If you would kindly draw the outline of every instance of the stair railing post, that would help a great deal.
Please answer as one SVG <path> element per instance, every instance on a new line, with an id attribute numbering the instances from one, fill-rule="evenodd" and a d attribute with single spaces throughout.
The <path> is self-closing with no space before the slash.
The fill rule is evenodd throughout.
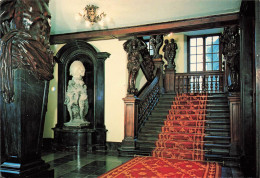
<path id="1" fill-rule="evenodd" d="M 163 68 L 164 62 L 162 58 L 155 58 L 157 59 L 153 59 L 153 61 L 155 66 L 154 75 L 156 75 L 156 72 L 158 68 L 159 68 L 161 72 L 159 80 L 159 85 L 160 93 L 165 93 L 165 90 L 163 82 Z"/>
<path id="2" fill-rule="evenodd" d="M 136 96 L 132 94 L 128 94 L 124 99 L 123 97 L 124 103 L 124 138 L 122 142 L 121 151 L 122 153 L 127 154 L 132 154 L 134 151 L 135 153 L 136 145 L 136 140 L 138 125 L 138 105 L 140 101 L 140 99 L 136 97 Z"/>

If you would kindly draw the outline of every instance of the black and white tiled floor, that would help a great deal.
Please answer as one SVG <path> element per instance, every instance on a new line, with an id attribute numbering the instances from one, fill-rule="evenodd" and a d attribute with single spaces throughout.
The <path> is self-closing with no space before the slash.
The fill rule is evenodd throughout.
<path id="1" fill-rule="evenodd" d="M 114 154 L 97 153 L 93 154 L 88 153 L 84 152 L 79 153 L 75 152 L 55 152 L 51 153 L 43 153 L 42 159 L 46 162 L 50 164 L 51 168 L 53 168 L 55 173 L 55 178 L 82 178 L 97 177 L 110 170 L 122 164 L 131 159 L 133 158 L 129 157 L 120 157 Z"/>
<path id="2" fill-rule="evenodd" d="M 114 168 L 126 162 L 133 157 L 121 157 L 116 155 L 118 154 L 114 152 L 110 153 L 93 153 L 79 152 L 81 153 L 75 152 L 62 152 L 56 151 L 58 152 L 48 152 L 42 154 L 42 159 L 46 162 L 50 164 L 51 168 L 53 168 L 55 173 L 55 178 L 93 178 L 97 177 Z M 236 178 L 243 177 L 241 173 L 238 168 L 234 168 L 222 167 L 222 178 Z"/>

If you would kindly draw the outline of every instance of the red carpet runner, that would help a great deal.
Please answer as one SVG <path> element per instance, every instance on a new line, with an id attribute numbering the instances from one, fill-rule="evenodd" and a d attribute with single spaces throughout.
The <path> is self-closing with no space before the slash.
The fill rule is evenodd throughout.
<path id="1" fill-rule="evenodd" d="M 153 177 L 156 178 L 160 177 L 177 178 L 214 178 L 221 177 L 221 167 L 216 163 L 205 163 L 194 161 L 189 161 L 165 158 L 147 157 L 135 157 L 129 161 L 106 173 L 99 177 L 102 178 L 113 178 L 138 177 L 142 177 L 149 178 Z"/>
<path id="2" fill-rule="evenodd" d="M 221 177 L 221 167 L 218 163 L 212 162 L 201 162 L 204 160 L 203 141 L 205 135 L 204 130 L 206 110 L 206 106 L 207 94 L 182 94 L 176 96 L 163 127 L 162 126 L 162 131 L 159 135 L 159 139 L 156 143 L 156 147 L 152 153 L 153 157 L 136 157 L 99 177 L 104 178 L 112 177 L 113 178 L 126 177 L 178 177 L 214 178 Z M 190 161 L 195 160 L 197 161 Z"/>
<path id="3" fill-rule="evenodd" d="M 204 136 L 205 124 L 206 104 L 207 96 L 206 94 L 181 94 L 176 96 L 168 115 L 163 127 L 162 126 L 162 131 L 159 135 L 159 139 L 156 143 L 156 147 L 151 154 L 155 157 L 159 157 L 179 159 L 200 160 L 204 160 L 203 141 Z"/>

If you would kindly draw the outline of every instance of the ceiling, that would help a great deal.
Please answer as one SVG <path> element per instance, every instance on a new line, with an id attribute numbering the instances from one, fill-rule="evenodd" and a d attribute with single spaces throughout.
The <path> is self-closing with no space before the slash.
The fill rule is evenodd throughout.
<path id="1" fill-rule="evenodd" d="M 216 15 L 234 13 L 239 12 L 241 0 L 163 0 L 159 1 L 149 0 L 132 0 L 130 1 L 122 0 L 56 0 L 51 0 L 49 4 L 49 8 L 52 15 L 51 24 L 51 35 L 71 33 L 81 32 L 96 31 L 114 29 L 135 26 L 181 20 Z M 79 20 L 75 20 L 75 15 L 83 9 L 87 5 L 93 5 L 99 6 L 98 13 L 99 14 L 103 12 L 106 13 L 109 20 L 105 26 L 100 26 L 99 24 L 95 24 L 92 26 L 86 26 L 83 19 Z M 201 30 L 194 32 L 184 32 L 190 35 L 214 33 L 218 33 L 222 28 L 206 30 Z"/>

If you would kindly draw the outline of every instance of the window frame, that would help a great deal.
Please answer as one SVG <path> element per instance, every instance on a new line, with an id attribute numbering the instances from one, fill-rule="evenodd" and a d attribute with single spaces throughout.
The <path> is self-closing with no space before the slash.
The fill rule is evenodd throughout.
<path id="1" fill-rule="evenodd" d="M 222 56 L 220 42 L 219 43 L 219 53 L 218 51 L 219 59 L 219 69 L 217 70 L 210 70 L 206 71 L 206 39 L 208 37 L 219 36 L 220 39 L 221 33 L 216 33 L 214 34 L 197 35 L 195 35 L 187 36 L 187 69 L 188 73 L 205 73 L 218 72 L 222 72 Z M 201 71 L 190 71 L 190 39 L 193 38 L 199 38 L 199 37 L 203 38 L 203 70 Z M 197 61 L 196 62 L 197 64 Z M 213 64 L 213 61 L 212 62 Z"/>

